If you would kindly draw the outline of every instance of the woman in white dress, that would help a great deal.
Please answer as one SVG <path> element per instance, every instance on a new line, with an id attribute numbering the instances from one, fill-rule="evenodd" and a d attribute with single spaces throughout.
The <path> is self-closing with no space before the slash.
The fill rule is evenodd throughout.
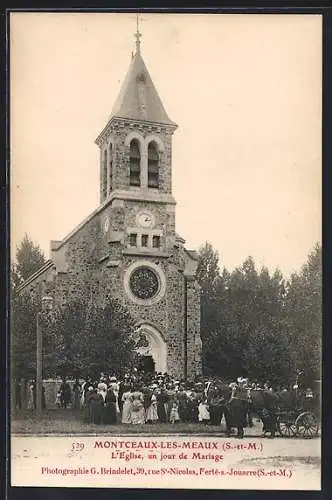
<path id="1" fill-rule="evenodd" d="M 125 386 L 124 388 L 124 392 L 122 396 L 122 404 L 123 402 L 122 411 L 122 415 L 121 420 L 122 424 L 130 424 L 131 422 L 131 417 L 132 399 L 132 395 L 130 391 L 130 387 L 129 386 Z"/>
<path id="2" fill-rule="evenodd" d="M 202 399 L 199 403 L 198 408 L 198 419 L 200 423 L 208 423 L 210 420 L 210 416 L 208 404 L 206 400 Z"/>
<path id="3" fill-rule="evenodd" d="M 180 421 L 179 413 L 179 409 L 178 402 L 175 400 L 173 400 L 172 405 L 170 411 L 170 415 L 169 419 L 172 424 L 173 424 Z"/>
<path id="4" fill-rule="evenodd" d="M 145 422 L 144 396 L 142 392 L 138 390 L 135 390 L 132 394 L 131 418 L 131 423 L 134 424 L 144 424 Z"/>
<path id="5" fill-rule="evenodd" d="M 154 423 L 158 421 L 157 403 L 156 392 L 156 387 L 158 386 L 152 386 L 153 390 L 151 397 L 150 404 L 147 409 L 146 414 L 146 422 L 150 423 Z"/>
<path id="6" fill-rule="evenodd" d="M 116 413 L 119 414 L 120 412 L 119 404 L 118 404 L 119 386 L 119 382 L 118 382 L 116 377 L 115 376 L 111 376 L 109 379 L 109 385 L 113 391 L 116 397 Z"/>

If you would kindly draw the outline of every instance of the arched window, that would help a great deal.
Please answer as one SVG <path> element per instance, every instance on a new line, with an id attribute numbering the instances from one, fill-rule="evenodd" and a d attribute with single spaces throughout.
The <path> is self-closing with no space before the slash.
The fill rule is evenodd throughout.
<path id="1" fill-rule="evenodd" d="M 112 143 L 109 144 L 108 155 L 108 194 L 112 189 L 112 184 L 113 166 L 113 150 Z"/>
<path id="2" fill-rule="evenodd" d="M 103 155 L 103 163 L 102 167 L 103 171 L 103 177 L 102 186 L 104 200 L 107 196 L 107 151 L 105 148 Z"/>
<path id="3" fill-rule="evenodd" d="M 140 167 L 141 159 L 139 143 L 137 139 L 133 139 L 130 144 L 130 185 L 133 186 L 140 186 L 140 173 L 141 165 Z"/>
<path id="4" fill-rule="evenodd" d="M 158 188 L 159 186 L 159 155 L 157 147 L 155 143 L 154 142 L 150 142 L 148 148 L 148 187 L 154 188 Z"/>

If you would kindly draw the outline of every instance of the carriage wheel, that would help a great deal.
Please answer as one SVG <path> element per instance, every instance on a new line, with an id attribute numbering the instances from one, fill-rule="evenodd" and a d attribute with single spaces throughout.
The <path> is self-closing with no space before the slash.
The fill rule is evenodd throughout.
<path id="1" fill-rule="evenodd" d="M 287 437 L 288 438 L 293 437 L 296 435 L 297 431 L 296 425 L 294 423 L 288 422 L 279 421 L 277 425 L 278 430 L 279 434 L 283 437 Z"/>
<path id="2" fill-rule="evenodd" d="M 296 427 L 297 431 L 297 435 L 302 438 L 312 438 L 317 436 L 319 428 L 318 420 L 316 418 L 312 413 L 308 412 L 302 412 L 297 418 L 295 422 Z"/>

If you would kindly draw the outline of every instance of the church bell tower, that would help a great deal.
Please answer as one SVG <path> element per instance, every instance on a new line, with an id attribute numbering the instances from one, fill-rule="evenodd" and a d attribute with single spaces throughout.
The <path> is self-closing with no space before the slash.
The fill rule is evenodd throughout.
<path id="1" fill-rule="evenodd" d="M 142 57 L 140 47 L 140 34 L 137 29 L 136 36 L 136 50 L 134 54 L 127 74 L 106 126 L 98 137 L 96 143 L 100 149 L 100 204 L 110 203 L 114 200 L 131 200 L 142 205 L 144 201 L 151 207 L 156 204 L 171 213 L 176 201 L 172 196 L 172 136 L 177 126 L 168 116 L 158 94 Z M 149 240 L 149 235 L 133 232 L 128 237 L 134 244 L 134 234 L 136 234 L 137 247 L 144 246 L 155 248 L 163 244 L 164 248 L 168 246 L 167 237 L 175 234 L 175 220 L 160 224 L 159 231 L 164 230 L 163 234 L 153 234 Z M 148 229 L 155 216 L 148 211 L 136 220 L 141 229 Z M 128 246 L 133 246 L 128 240 Z M 146 235 L 148 240 L 146 245 Z"/>
<path id="2" fill-rule="evenodd" d="M 142 35 L 137 31 L 136 52 L 133 57 L 127 74 L 106 126 L 95 141 L 100 148 L 100 202 L 102 203 L 116 190 L 138 191 L 159 194 L 171 194 L 171 137 L 177 126 L 168 116 L 154 85 L 141 54 L 139 37 Z M 118 138 L 125 136 L 124 142 Z"/>
<path id="3" fill-rule="evenodd" d="M 136 47 L 125 79 L 108 121 L 96 140 L 100 150 L 100 204 L 99 211 L 105 240 L 110 249 L 107 276 L 104 287 L 109 288 L 111 295 L 119 297 L 136 320 L 141 331 L 147 338 L 148 351 L 154 359 L 156 371 L 167 372 L 182 378 L 200 372 L 201 360 L 200 355 L 201 345 L 199 331 L 199 290 L 194 276 L 197 265 L 197 259 L 194 252 L 187 251 L 184 247 L 185 242 L 175 231 L 175 201 L 172 195 L 172 137 L 177 126 L 169 117 L 158 94 L 141 54 L 140 34 L 137 26 Z"/>

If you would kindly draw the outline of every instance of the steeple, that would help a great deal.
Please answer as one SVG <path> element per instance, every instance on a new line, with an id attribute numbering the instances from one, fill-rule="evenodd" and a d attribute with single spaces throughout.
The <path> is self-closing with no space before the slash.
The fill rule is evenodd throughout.
<path id="1" fill-rule="evenodd" d="M 142 36 L 140 32 L 139 31 L 139 17 L 137 13 L 137 19 L 136 17 L 137 23 L 137 27 L 135 35 L 136 41 L 136 54 L 140 54 L 140 37 Z"/>
<path id="2" fill-rule="evenodd" d="M 109 120 L 114 117 L 131 119 L 176 126 L 176 125 L 168 116 L 141 55 L 141 44 L 140 39 L 142 35 L 139 31 L 138 16 L 137 19 L 137 27 L 135 35 L 136 41 L 136 51 L 133 57 L 127 74 L 117 99 L 113 107 Z"/>
<path id="3" fill-rule="evenodd" d="M 172 195 L 172 136 L 177 126 L 169 117 L 158 94 L 142 57 L 139 25 L 138 18 L 135 36 L 136 40 L 136 50 L 132 58 L 126 77 L 107 123 L 95 141 L 100 149 L 100 203 L 120 193 L 125 197 L 139 196 L 141 200 L 153 200 L 158 203 L 162 200 L 172 206 L 176 203 Z"/>

